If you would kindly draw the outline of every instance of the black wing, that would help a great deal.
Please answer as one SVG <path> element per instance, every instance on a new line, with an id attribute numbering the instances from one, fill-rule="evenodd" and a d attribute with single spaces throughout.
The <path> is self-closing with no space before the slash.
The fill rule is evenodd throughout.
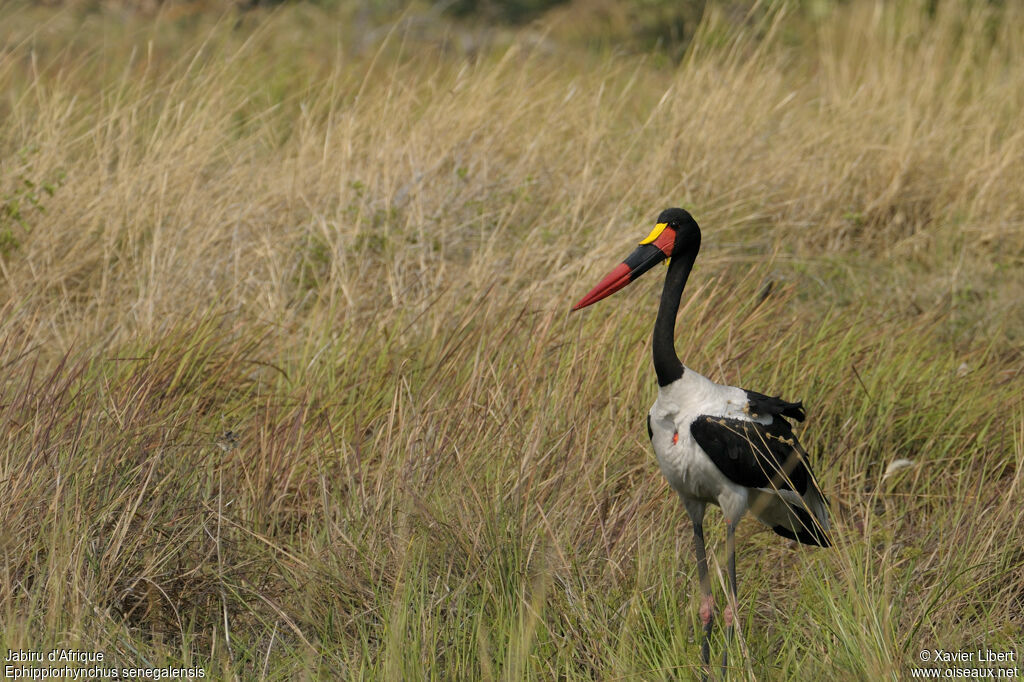
<path id="1" fill-rule="evenodd" d="M 768 425 L 746 420 L 706 416 L 695 418 L 690 427 L 692 436 L 720 471 L 730 480 L 739 485 L 754 488 L 768 487 L 781 490 L 788 489 L 804 495 L 809 484 L 814 482 L 807 459 L 807 454 L 797 440 L 788 421 L 776 415 Z"/>
<path id="2" fill-rule="evenodd" d="M 809 545 L 830 546 L 831 542 L 824 519 L 828 502 L 820 490 L 811 470 L 807 454 L 796 438 L 789 423 L 776 413 L 771 423 L 766 425 L 745 420 L 705 416 L 698 417 L 691 423 L 691 434 L 720 471 L 733 482 L 751 488 L 766 488 L 776 490 L 792 490 L 799 494 L 810 507 L 792 504 L 780 497 L 775 500 L 786 509 L 783 524 L 765 521 L 777 534 Z M 800 404 L 788 403 L 786 409 Z M 820 518 L 812 518 L 811 511 Z"/>

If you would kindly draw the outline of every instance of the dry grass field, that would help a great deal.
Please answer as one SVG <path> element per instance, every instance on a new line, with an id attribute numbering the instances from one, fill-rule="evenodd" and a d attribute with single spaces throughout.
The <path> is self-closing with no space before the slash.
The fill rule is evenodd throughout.
<path id="1" fill-rule="evenodd" d="M 749 518 L 739 526 L 740 632 L 730 657 L 730 679 L 908 680 L 922 649 L 1015 651 L 1024 640 L 1024 191 L 1024 9 L 1016 3 L 850 1 L 821 14 L 761 10 L 744 19 L 711 7 L 682 62 L 564 39 L 578 28 L 564 9 L 546 24 L 492 31 L 478 44 L 460 37 L 463 26 L 425 31 L 415 12 L 368 30 L 350 10 L 301 5 L 244 13 L 147 14 L 3 3 L 0 16 L 0 651 L 99 650 L 116 666 L 201 666 L 212 679 L 599 680 L 693 679 L 698 673 L 698 602 L 690 527 L 651 454 L 643 420 L 657 389 L 648 353 L 660 279 L 651 275 L 603 304 L 572 315 L 568 309 L 647 233 L 661 208 L 681 204 L 701 223 L 705 240 L 681 310 L 676 340 L 683 362 L 713 379 L 805 401 L 810 418 L 798 430 L 832 504 L 838 543 L 828 550 L 792 546 Z M 708 524 L 713 579 L 721 603 L 725 530 L 715 509 Z M 885 476 L 897 458 L 913 465 Z"/>

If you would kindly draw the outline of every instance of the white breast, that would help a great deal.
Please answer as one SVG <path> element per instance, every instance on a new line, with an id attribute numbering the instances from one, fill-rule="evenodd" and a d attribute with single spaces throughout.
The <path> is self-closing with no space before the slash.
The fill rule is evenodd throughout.
<path id="1" fill-rule="evenodd" d="M 649 413 L 653 446 L 661 471 L 673 488 L 683 497 L 719 505 L 722 495 L 746 497 L 746 490 L 730 481 L 722 474 L 694 440 L 690 432 L 692 420 L 703 415 L 752 420 L 745 411 L 748 401 L 745 391 L 736 387 L 720 385 L 685 367 L 682 377 L 668 386 L 660 387 L 658 397 Z"/>

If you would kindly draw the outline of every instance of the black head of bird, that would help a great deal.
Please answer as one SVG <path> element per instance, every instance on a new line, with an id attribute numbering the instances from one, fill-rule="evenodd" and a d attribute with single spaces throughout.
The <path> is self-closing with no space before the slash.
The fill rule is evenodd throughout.
<path id="1" fill-rule="evenodd" d="M 578 310 L 588 306 L 616 292 L 641 276 L 660 262 L 673 258 L 687 258 L 692 262 L 700 248 L 701 232 L 695 220 L 686 210 L 679 208 L 668 208 L 660 214 L 652 231 L 628 257 L 603 278 L 599 284 L 574 306 L 572 310 Z"/>

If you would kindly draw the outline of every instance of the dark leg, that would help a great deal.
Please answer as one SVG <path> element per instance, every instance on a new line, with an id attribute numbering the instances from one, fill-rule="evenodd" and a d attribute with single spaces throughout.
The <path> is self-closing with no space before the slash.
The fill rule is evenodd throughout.
<path id="1" fill-rule="evenodd" d="M 704 537 L 702 523 L 702 519 L 694 520 L 693 524 L 698 573 L 702 598 L 700 606 L 700 616 L 703 626 L 703 636 L 701 648 L 701 657 L 703 669 L 701 679 L 707 682 L 710 666 L 710 634 L 712 629 L 714 605 L 709 578 Z"/>
<path id="2" fill-rule="evenodd" d="M 734 634 L 734 622 L 737 603 L 737 590 L 735 556 L 735 541 L 734 534 L 736 524 L 727 522 L 727 542 L 729 586 L 730 592 L 727 598 L 727 603 L 723 615 L 726 628 L 726 641 L 722 659 L 722 675 L 724 680 L 726 674 L 728 649 L 732 642 Z"/>

